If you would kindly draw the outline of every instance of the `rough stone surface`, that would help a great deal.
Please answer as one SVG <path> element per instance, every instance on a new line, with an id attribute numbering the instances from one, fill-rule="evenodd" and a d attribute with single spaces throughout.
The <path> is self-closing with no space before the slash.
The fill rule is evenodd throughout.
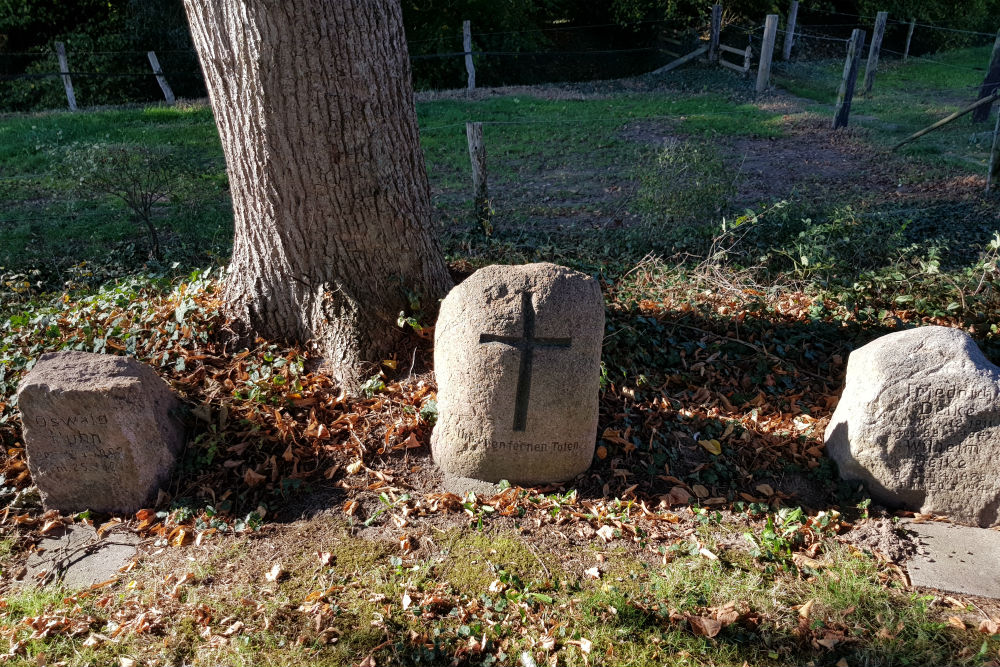
<path id="1" fill-rule="evenodd" d="M 156 499 L 158 489 L 165 484 L 184 441 L 183 427 L 176 415 L 180 404 L 166 383 L 149 367 L 131 358 L 78 352 L 62 352 L 43 355 L 18 388 L 18 406 L 21 412 L 29 469 L 46 508 L 69 512 L 88 510 L 106 513 L 132 513 Z"/>
<path id="2" fill-rule="evenodd" d="M 888 334 L 851 353 L 844 392 L 825 434 L 828 454 L 837 462 L 842 479 L 862 481 L 874 499 L 886 505 L 948 516 L 954 520 L 986 527 L 1000 525 L 1000 369 L 989 362 L 969 336 L 957 329 L 930 326 Z"/>
<path id="3" fill-rule="evenodd" d="M 58 583 L 69 589 L 86 588 L 96 584 L 105 582 L 118 576 L 120 569 L 136 556 L 140 538 L 133 533 L 121 530 L 111 532 L 101 537 L 91 525 L 75 524 L 61 528 L 58 533 L 43 536 L 37 547 L 28 557 L 25 575 L 18 583 L 40 585 L 52 583 Z"/>
<path id="4" fill-rule="evenodd" d="M 604 328 L 604 301 L 598 283 L 585 275 L 554 264 L 541 263 L 518 266 L 492 266 L 481 269 L 451 291 L 443 302 L 435 333 L 435 371 L 438 384 L 438 420 L 431 438 L 434 459 L 447 476 L 495 482 L 505 479 L 516 484 L 540 484 L 570 480 L 590 466 L 596 441 L 601 350 Z"/>
<path id="5" fill-rule="evenodd" d="M 914 533 L 919 550 L 907 563 L 907 571 L 913 585 L 957 593 L 1000 599 L 1000 570 L 996 568 L 997 559 L 1000 554 L 1000 532 L 981 528 L 974 528 L 939 522 L 922 522 L 907 521 L 903 525 L 909 532 Z"/>

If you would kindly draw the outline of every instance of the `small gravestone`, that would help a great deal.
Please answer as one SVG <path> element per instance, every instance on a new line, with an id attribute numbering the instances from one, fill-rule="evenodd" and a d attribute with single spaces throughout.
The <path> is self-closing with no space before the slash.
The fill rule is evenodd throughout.
<path id="1" fill-rule="evenodd" d="M 46 508 L 75 513 L 86 509 L 106 513 L 132 513 L 156 499 L 158 489 L 165 484 L 184 441 L 183 427 L 176 415 L 180 404 L 166 383 L 149 367 L 131 358 L 82 352 L 61 352 L 43 355 L 21 383 L 17 392 L 29 469 Z"/>
<path id="2" fill-rule="evenodd" d="M 438 384 L 438 420 L 432 435 L 433 458 L 448 477 L 495 482 L 505 479 L 518 485 L 567 481 L 589 468 L 596 443 L 601 350 L 604 327 L 604 305 L 599 283 L 585 275 L 551 263 L 516 266 L 492 266 L 479 270 L 450 292 L 443 302 L 435 333 L 435 372 Z"/>
<path id="3" fill-rule="evenodd" d="M 962 331 L 945 327 L 930 326 L 888 334 L 854 351 L 849 358 L 845 389 L 825 434 L 828 455 L 837 462 L 842 479 L 862 481 L 874 499 L 886 505 L 948 516 L 956 520 L 985 527 L 1000 525 L 1000 369 L 987 360 L 971 338 Z"/>

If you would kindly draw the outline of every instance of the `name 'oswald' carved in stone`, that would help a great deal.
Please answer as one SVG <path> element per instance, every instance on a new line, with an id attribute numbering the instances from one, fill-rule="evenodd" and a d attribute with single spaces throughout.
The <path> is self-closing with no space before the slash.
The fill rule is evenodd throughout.
<path id="1" fill-rule="evenodd" d="M 491 266 L 478 271 L 456 288 L 444 299 L 435 334 L 435 371 L 438 383 L 438 420 L 431 439 L 434 459 L 447 475 L 494 482 L 504 479 L 521 484 L 565 481 L 586 470 L 591 461 L 596 440 L 600 358 L 604 324 L 603 298 L 596 280 L 552 263 L 520 266 Z"/>

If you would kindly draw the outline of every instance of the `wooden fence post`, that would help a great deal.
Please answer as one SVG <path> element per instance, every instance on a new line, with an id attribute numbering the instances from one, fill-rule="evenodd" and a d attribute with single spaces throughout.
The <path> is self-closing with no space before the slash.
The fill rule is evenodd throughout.
<path id="1" fill-rule="evenodd" d="M 711 25 L 711 34 L 710 38 L 708 59 L 710 63 L 718 62 L 719 56 L 719 49 L 721 26 L 722 8 L 721 4 L 717 3 L 712 6 Z"/>
<path id="2" fill-rule="evenodd" d="M 865 31 L 860 29 L 854 29 L 847 48 L 847 52 L 842 79 L 839 90 L 832 128 L 837 129 L 848 125 L 850 110 L 858 73 L 860 57 L 865 38 Z"/>
<path id="3" fill-rule="evenodd" d="M 878 11 L 876 18 L 873 34 L 866 66 L 866 71 L 862 90 L 863 94 L 868 94 L 872 90 L 878 62 L 880 48 L 884 33 L 887 20 L 888 13 L 884 11 Z"/>
<path id="4" fill-rule="evenodd" d="M 907 62 L 910 49 L 911 42 L 915 27 L 915 19 L 911 19 L 908 30 L 903 57 L 903 63 Z"/>
<path id="5" fill-rule="evenodd" d="M 998 113 L 995 128 L 989 163 L 986 192 L 989 193 L 1000 178 L 1000 113 Z"/>
<path id="6" fill-rule="evenodd" d="M 147 56 L 157 81 L 164 95 L 166 102 L 170 105 L 175 104 L 175 96 L 163 73 L 157 57 L 154 51 L 148 51 Z"/>
<path id="7" fill-rule="evenodd" d="M 761 53 L 756 84 L 756 93 L 763 93 L 768 88 L 771 65 L 776 36 L 778 21 L 778 14 L 769 14 L 766 18 L 764 34 L 762 42 Z"/>
<path id="8" fill-rule="evenodd" d="M 69 71 L 68 61 L 64 42 L 56 42 L 55 45 L 62 79 L 70 111 L 77 111 L 77 105 L 73 87 Z"/>
<path id="9" fill-rule="evenodd" d="M 472 46 L 471 23 L 468 19 L 463 22 L 463 46 L 465 58 L 465 64 L 468 76 L 467 86 L 468 90 L 474 90 L 476 86 L 476 80 L 475 69 L 472 54 Z"/>
<path id="10" fill-rule="evenodd" d="M 980 89 L 979 94 L 977 99 L 981 99 L 994 93 L 1000 86 L 1000 31 L 998 31 L 991 54 L 991 59 L 989 68 Z M 978 108 L 972 115 L 972 121 L 977 123 L 987 120 L 990 112 L 990 106 Z"/>
<path id="11" fill-rule="evenodd" d="M 794 35 L 797 19 L 797 14 L 799 6 L 798 0 L 792 0 L 790 4 L 785 30 L 785 38 L 783 50 L 783 60 L 789 60 L 791 56 L 791 52 L 794 41 Z"/>
<path id="12" fill-rule="evenodd" d="M 490 206 L 488 196 L 486 154 L 483 136 L 483 124 L 479 122 L 466 122 L 466 128 L 468 147 L 472 169 L 473 191 L 474 208 L 477 220 L 482 224 L 487 235 L 489 232 Z"/>

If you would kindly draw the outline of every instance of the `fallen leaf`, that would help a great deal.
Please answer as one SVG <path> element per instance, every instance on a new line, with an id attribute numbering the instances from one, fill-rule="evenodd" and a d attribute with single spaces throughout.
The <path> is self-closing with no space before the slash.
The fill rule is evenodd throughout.
<path id="1" fill-rule="evenodd" d="M 719 557 L 711 551 L 703 547 L 699 549 L 699 553 L 710 560 L 717 561 Z"/>
<path id="2" fill-rule="evenodd" d="M 236 621 L 225 630 L 222 635 L 226 637 L 230 637 L 236 634 L 244 627 L 244 623 L 240 621 Z"/>
<path id="3" fill-rule="evenodd" d="M 614 537 L 614 529 L 610 526 L 606 525 L 597 530 L 597 535 L 606 543 L 610 542 Z"/>
<path id="4" fill-rule="evenodd" d="M 720 455 L 722 450 L 721 444 L 718 440 L 714 439 L 708 440 L 702 440 L 698 442 L 705 450 L 714 455 Z"/>
<path id="5" fill-rule="evenodd" d="M 774 495 L 774 490 L 770 485 L 762 483 L 756 486 L 755 489 L 760 493 L 766 496 L 770 496 Z"/>
<path id="6" fill-rule="evenodd" d="M 1000 633 L 1000 622 L 990 619 L 985 619 L 979 624 L 978 629 L 981 632 L 992 635 Z"/>
<path id="7" fill-rule="evenodd" d="M 848 663 L 847 659 L 842 657 L 836 664 L 835 662 L 835 667 L 849 667 L 849 663 Z"/>
<path id="8" fill-rule="evenodd" d="M 47 534 L 55 528 L 62 525 L 62 523 L 59 519 L 47 521 L 40 530 L 40 533 L 43 535 Z"/>
<path id="9" fill-rule="evenodd" d="M 802 553 L 797 552 L 792 555 L 793 564 L 800 568 L 809 568 L 814 570 L 818 570 L 824 567 L 823 563 Z"/>
<path id="10" fill-rule="evenodd" d="M 356 474 L 360 472 L 364 466 L 363 462 L 360 460 L 356 460 L 348 465 L 345 470 L 350 474 Z"/>
<path id="11" fill-rule="evenodd" d="M 800 618 L 808 620 L 810 616 L 815 600 L 810 600 L 804 604 L 800 607 L 798 612 Z"/>
<path id="12" fill-rule="evenodd" d="M 710 495 L 709 490 L 705 486 L 698 484 L 692 485 L 692 490 L 698 498 L 705 498 Z"/>
<path id="13" fill-rule="evenodd" d="M 332 552 L 319 552 L 318 555 L 321 566 L 329 566 L 333 556 Z"/>
<path id="14" fill-rule="evenodd" d="M 597 447 L 596 453 L 597 457 L 602 460 L 606 459 L 608 454 L 607 448 L 602 445 Z"/>
<path id="15" fill-rule="evenodd" d="M 579 641 L 579 646 L 581 650 L 584 654 L 588 654 L 592 651 L 593 645 L 592 641 L 582 637 Z"/>
<path id="16" fill-rule="evenodd" d="M 668 495 L 664 497 L 670 505 L 682 504 L 686 504 L 690 501 L 691 493 L 686 489 L 680 486 L 673 486 Z"/>
<path id="17" fill-rule="evenodd" d="M 695 635 L 711 638 L 719 634 L 722 628 L 722 623 L 715 619 L 692 615 L 687 619 Z"/>
<path id="18" fill-rule="evenodd" d="M 966 628 L 964 621 L 960 617 L 956 616 L 950 616 L 948 619 L 948 624 L 956 628 L 961 630 L 965 630 Z"/>
<path id="19" fill-rule="evenodd" d="M 412 600 L 408 593 L 404 593 L 401 599 L 402 608 L 405 612 L 412 604 Z"/>
<path id="20" fill-rule="evenodd" d="M 601 579 L 601 573 L 598 567 L 594 565 L 594 567 L 588 569 L 584 571 L 585 576 L 594 579 Z"/>
<path id="21" fill-rule="evenodd" d="M 248 467 L 243 476 L 244 481 L 247 485 L 252 487 L 257 485 L 266 480 L 266 476 L 256 472 Z"/>
<path id="22" fill-rule="evenodd" d="M 725 626 L 735 623 L 740 617 L 736 602 L 731 602 L 715 610 L 716 619 Z"/>
<path id="23" fill-rule="evenodd" d="M 280 562 L 275 562 L 272 567 L 265 575 L 265 579 L 270 582 L 277 582 L 286 574 Z"/>
<path id="24" fill-rule="evenodd" d="M 373 654 L 367 656 L 359 665 L 359 667 L 376 667 L 376 662 Z"/>

